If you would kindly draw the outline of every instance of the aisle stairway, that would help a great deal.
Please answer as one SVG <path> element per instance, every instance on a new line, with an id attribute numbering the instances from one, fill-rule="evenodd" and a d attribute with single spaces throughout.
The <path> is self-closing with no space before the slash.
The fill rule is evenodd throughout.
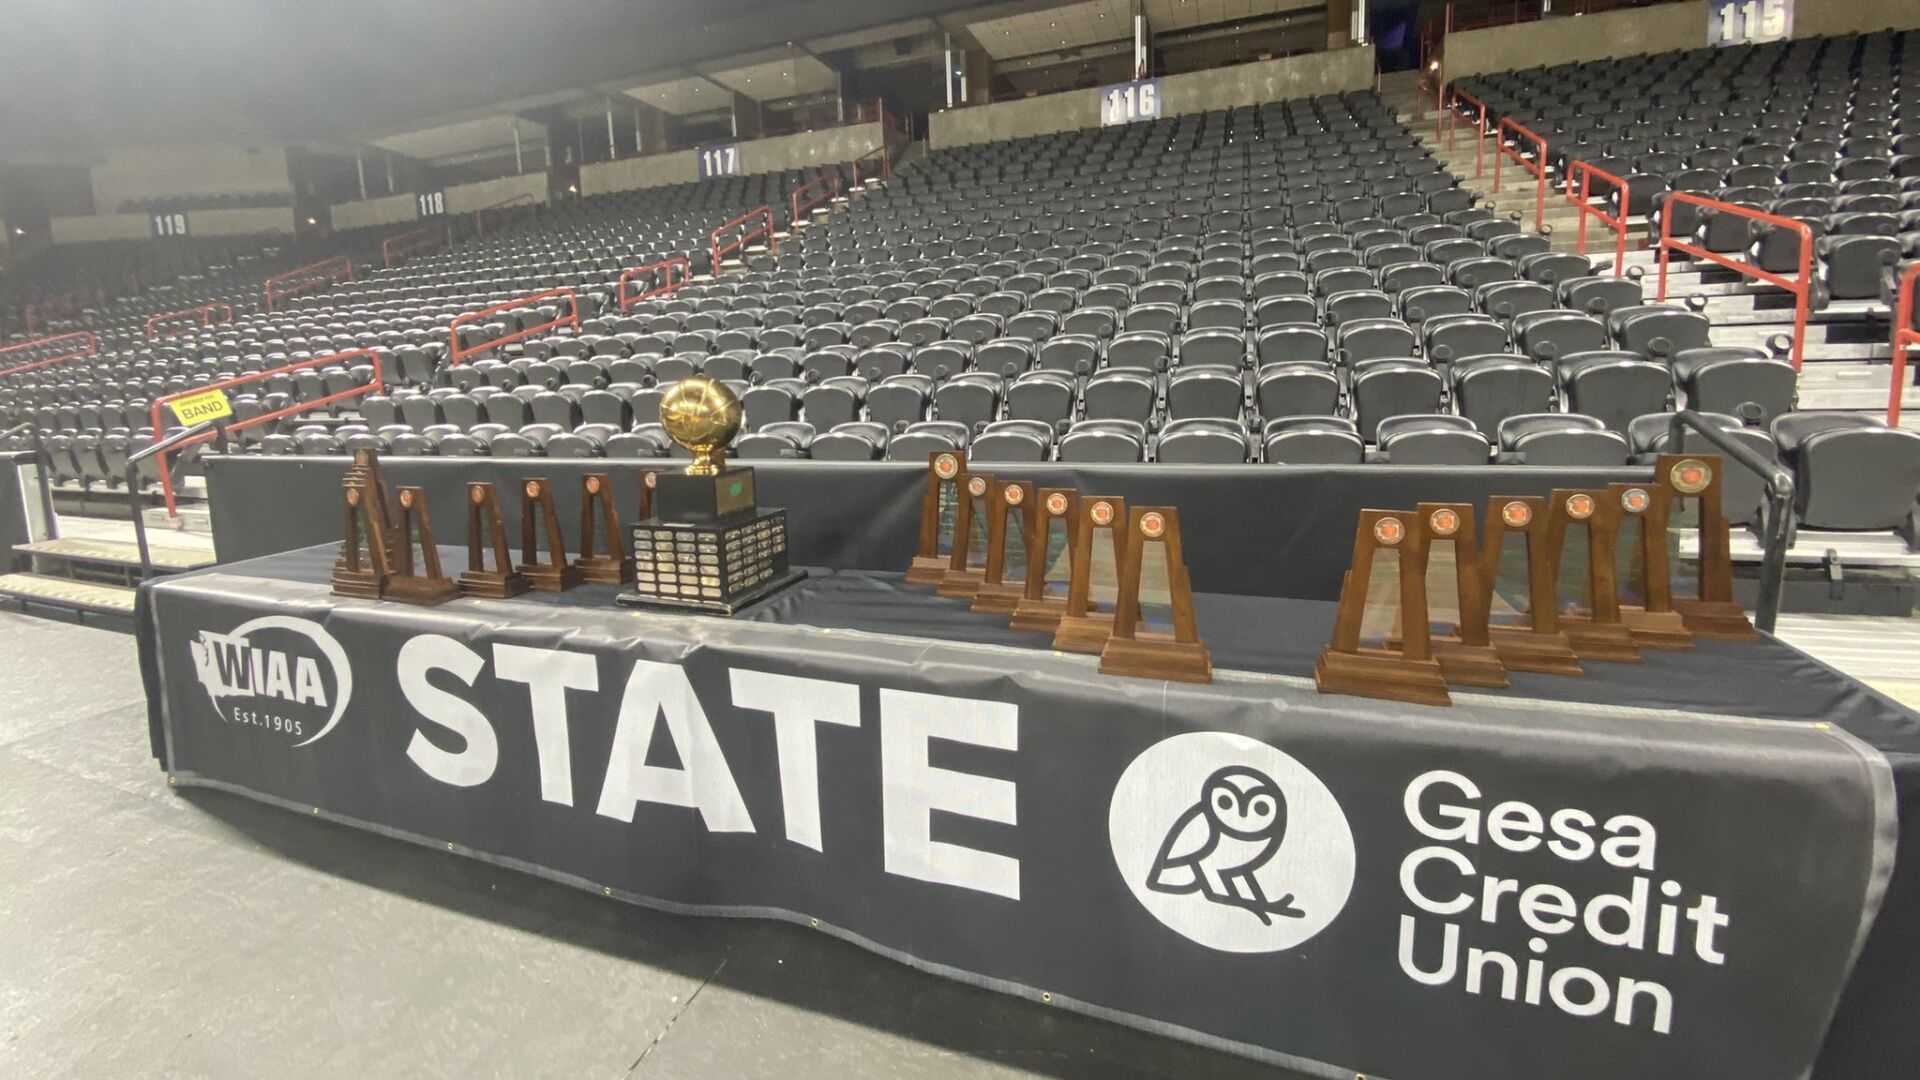
<path id="1" fill-rule="evenodd" d="M 1852 412 L 1885 417 L 1889 401 L 1891 370 L 1887 305 L 1859 301 L 1831 304 L 1810 313 L 1799 390 L 1799 406 L 1802 410 Z M 1488 206 L 1504 216 L 1516 215 L 1525 229 L 1535 228 L 1537 181 L 1508 158 L 1503 166 L 1500 193 L 1493 192 L 1495 142 L 1488 138 L 1477 154 L 1471 124 L 1457 124 L 1450 133 L 1436 134 L 1437 103 L 1430 88 L 1421 90 L 1414 72 L 1385 76 L 1381 94 L 1433 154 Z M 1670 262 L 1667 299 L 1673 303 L 1696 304 L 1713 323 L 1715 345 L 1748 345 L 1777 351 L 1793 334 L 1794 298 L 1784 290 L 1761 284 L 1737 272 L 1681 259 Z M 1658 236 L 1643 213 L 1633 213 L 1626 229 L 1625 271 L 1643 275 L 1648 303 L 1657 295 Z M 1554 250 L 1578 251 L 1580 214 L 1562 193 L 1550 187 L 1546 199 L 1545 223 Z M 1588 218 L 1585 255 L 1610 264 L 1617 235 L 1596 219 Z M 1902 413 L 1901 426 L 1920 429 L 1920 409 Z"/>

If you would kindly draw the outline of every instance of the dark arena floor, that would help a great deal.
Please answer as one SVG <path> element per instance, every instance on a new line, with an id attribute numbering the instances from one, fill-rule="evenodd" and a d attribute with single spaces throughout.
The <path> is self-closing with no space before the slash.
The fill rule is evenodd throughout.
<path id="1" fill-rule="evenodd" d="M 0 1074 L 16 1080 L 61 1077 L 519 1077 L 804 1080 L 808 1078 L 1199 1078 L 1287 1080 L 1289 1072 L 923 974 L 825 936 L 768 921 L 682 918 L 605 900 L 540 878 L 279 811 L 218 791 L 171 792 L 148 757 L 145 706 L 133 650 L 125 636 L 0 612 L 9 661 L 0 671 L 0 943 Z"/>

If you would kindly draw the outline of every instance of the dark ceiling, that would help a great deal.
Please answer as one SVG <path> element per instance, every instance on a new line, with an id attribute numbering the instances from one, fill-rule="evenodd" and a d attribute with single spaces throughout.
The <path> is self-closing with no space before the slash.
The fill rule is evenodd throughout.
<path id="1" fill-rule="evenodd" d="M 256 143 L 347 142 L 449 114 L 763 48 L 973 6 L 971 0 L 302 0 L 0 0 L 0 160 L 81 160 L 117 146 L 196 142 Z"/>

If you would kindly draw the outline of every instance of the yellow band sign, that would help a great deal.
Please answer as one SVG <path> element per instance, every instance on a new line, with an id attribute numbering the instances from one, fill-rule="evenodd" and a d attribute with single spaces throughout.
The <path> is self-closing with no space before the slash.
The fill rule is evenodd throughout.
<path id="1" fill-rule="evenodd" d="M 231 404 L 222 390 L 210 389 L 199 393 L 177 399 L 167 403 L 181 424 L 190 426 L 209 420 L 228 418 L 233 415 Z"/>

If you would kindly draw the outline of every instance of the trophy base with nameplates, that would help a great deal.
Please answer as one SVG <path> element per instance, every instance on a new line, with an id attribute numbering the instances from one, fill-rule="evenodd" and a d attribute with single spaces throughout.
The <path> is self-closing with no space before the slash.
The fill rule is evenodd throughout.
<path id="1" fill-rule="evenodd" d="M 632 590 L 619 593 L 615 601 L 629 607 L 729 616 L 805 578 L 806 572 L 788 565 L 788 535 L 785 509 L 757 507 L 753 469 L 725 466 L 724 449 L 739 429 L 741 410 L 738 398 L 722 384 L 701 377 L 678 381 L 662 402 L 662 423 L 675 440 L 695 453 L 694 463 L 683 473 L 660 472 L 654 480 L 651 517 L 630 528 L 633 560 Z"/>

